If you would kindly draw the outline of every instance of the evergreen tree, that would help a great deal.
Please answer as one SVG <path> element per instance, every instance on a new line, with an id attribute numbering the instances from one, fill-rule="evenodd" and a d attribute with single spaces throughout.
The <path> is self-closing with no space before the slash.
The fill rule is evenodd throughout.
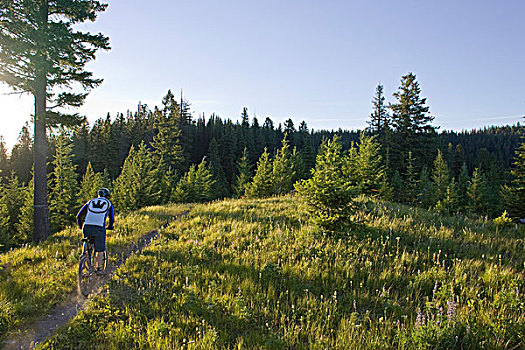
<path id="1" fill-rule="evenodd" d="M 279 195 L 289 193 L 293 187 L 293 181 L 295 177 L 295 169 L 294 164 L 292 160 L 292 155 L 289 148 L 289 144 L 286 132 L 282 141 L 282 147 L 278 150 L 273 163 L 272 175 L 273 189 L 273 193 Z"/>
<path id="2" fill-rule="evenodd" d="M 211 200 L 214 196 L 213 192 L 215 181 L 204 157 L 200 164 L 196 167 L 195 165 L 191 165 L 187 173 L 181 178 L 176 187 L 174 194 L 174 200 L 177 202 L 203 202 Z"/>
<path id="3" fill-rule="evenodd" d="M 12 173 L 8 179 L 2 195 L 0 201 L 7 206 L 7 215 L 8 219 L 6 228 L 6 232 L 10 239 L 16 235 L 16 224 L 18 223 L 20 216 L 20 211 L 23 204 L 23 197 L 21 193 L 23 189 L 23 185 L 19 182 L 17 177 Z"/>
<path id="4" fill-rule="evenodd" d="M 8 174 L 8 159 L 7 150 L 3 136 L 0 136 L 0 184 L 2 179 L 2 178 L 6 178 Z"/>
<path id="5" fill-rule="evenodd" d="M 387 111 L 387 107 L 385 103 L 385 99 L 383 91 L 383 85 L 378 84 L 376 88 L 376 93 L 372 101 L 373 107 L 373 111 L 370 116 L 370 120 L 366 122 L 369 124 L 368 130 L 375 135 L 380 135 L 378 140 L 382 140 L 386 129 L 388 126 L 388 120 L 389 116 Z"/>
<path id="6" fill-rule="evenodd" d="M 77 176 L 75 172 L 75 166 L 72 162 L 72 145 L 65 131 L 63 129 L 56 138 L 56 153 L 52 163 L 53 169 L 50 175 L 49 188 L 51 189 L 50 194 L 50 221 L 52 230 L 57 231 L 74 222 L 74 218 L 77 210 Z"/>
<path id="7" fill-rule="evenodd" d="M 510 172 L 512 176 L 512 181 L 510 185 L 503 188 L 503 191 L 506 207 L 511 217 L 518 218 L 525 218 L 525 141 L 516 149 L 513 167 Z"/>
<path id="8" fill-rule="evenodd" d="M 215 138 L 212 138 L 210 143 L 208 155 L 209 159 L 209 164 L 211 172 L 215 180 L 214 188 L 212 190 L 214 198 L 224 198 L 228 196 L 230 191 L 229 188 L 229 184 L 226 180 L 223 168 L 221 164 L 219 153 L 219 149 L 218 144 Z"/>
<path id="9" fill-rule="evenodd" d="M 252 181 L 246 189 L 246 195 L 250 197 L 259 197 L 259 198 L 272 196 L 274 193 L 273 178 L 273 168 L 272 161 L 269 157 L 269 154 L 266 148 L 260 157 L 257 163 L 257 167 Z"/>
<path id="10" fill-rule="evenodd" d="M 22 183 L 26 183 L 30 180 L 31 176 L 31 171 L 33 163 L 33 159 L 32 140 L 29 131 L 29 127 L 27 124 L 23 126 L 16 143 L 13 147 L 11 152 L 10 161 L 10 167 L 15 173 L 18 178 Z"/>
<path id="11" fill-rule="evenodd" d="M 180 109 L 169 89 L 167 94 L 163 99 L 163 110 L 161 111 L 155 108 L 154 115 L 155 120 L 154 125 L 154 135 L 151 145 L 154 150 L 154 154 L 158 161 L 162 161 L 163 172 L 171 169 L 181 171 L 185 168 L 184 150 L 181 144 L 180 115 Z"/>
<path id="12" fill-rule="evenodd" d="M 98 190 L 104 186 L 101 174 L 94 172 L 90 162 L 88 162 L 87 167 L 82 179 L 80 187 L 80 191 L 78 197 L 78 207 L 82 207 L 86 202 L 98 196 Z"/>
<path id="13" fill-rule="evenodd" d="M 249 122 L 249 118 L 248 111 L 247 107 L 243 107 L 243 110 L 241 114 L 241 126 L 245 128 L 247 128 L 250 126 Z"/>
<path id="14" fill-rule="evenodd" d="M 427 113 L 429 113 L 429 108 L 426 104 L 426 98 L 420 98 L 421 91 L 415 75 L 411 72 L 401 78 L 401 85 L 398 90 L 393 95 L 397 102 L 389 106 L 392 111 L 391 121 L 394 132 L 391 153 L 391 164 L 398 169 L 402 163 L 406 150 L 411 151 L 420 164 L 416 164 L 417 168 L 429 161 L 435 134 L 436 128 L 430 124 L 435 119 Z"/>
<path id="15" fill-rule="evenodd" d="M 191 105 L 187 100 L 183 99 L 182 90 L 181 90 L 180 113 L 179 124 L 181 132 L 180 142 L 183 149 L 183 159 L 184 157 L 183 169 L 186 170 L 192 162 L 192 156 L 194 152 L 194 147 L 195 131 L 193 117 L 190 109 Z"/>
<path id="16" fill-rule="evenodd" d="M 296 168 L 297 174 L 297 179 L 307 179 L 310 175 L 310 170 L 314 167 L 315 163 L 315 153 L 310 134 L 306 122 L 302 121 L 299 127 L 297 141 L 297 147 L 298 149 L 297 154 L 298 164 Z"/>
<path id="17" fill-rule="evenodd" d="M 124 212 L 134 210 L 149 205 L 157 204 L 161 193 L 160 189 L 158 164 L 155 161 L 150 153 L 147 149 L 144 142 L 136 148 L 132 146 L 128 156 L 125 161 L 121 173 L 114 183 L 114 196 L 115 208 Z"/>
<path id="18" fill-rule="evenodd" d="M 404 185 L 405 183 L 404 190 L 404 201 L 409 204 L 413 205 L 417 203 L 419 192 L 419 184 L 420 184 L 417 171 L 415 167 L 415 160 L 413 156 L 411 151 L 409 151 L 408 156 L 406 162 L 406 171 L 404 175 Z"/>
<path id="19" fill-rule="evenodd" d="M 465 157 L 463 149 L 461 145 L 462 144 L 457 144 L 455 150 L 454 157 L 454 161 L 452 171 L 452 175 L 457 179 L 459 179 L 460 174 L 462 170 L 462 168 L 465 162 Z"/>
<path id="20" fill-rule="evenodd" d="M 251 175 L 251 166 L 250 162 L 247 148 L 244 148 L 242 155 L 237 164 L 237 169 L 238 173 L 235 184 L 234 188 L 235 192 L 235 196 L 238 197 L 244 196 L 246 189 L 250 183 Z"/>
<path id="21" fill-rule="evenodd" d="M 456 189 L 457 187 L 458 207 L 459 212 L 465 212 L 468 208 L 469 199 L 468 195 L 468 191 L 469 177 L 466 164 L 464 162 L 459 173 Z"/>
<path id="22" fill-rule="evenodd" d="M 76 30 L 82 22 L 95 20 L 98 12 L 105 11 L 106 5 L 94 0 L 35 1 L 13 0 L 4 2 L 0 15 L 0 80 L 18 91 L 31 93 L 35 98 L 34 129 L 34 179 L 35 187 L 34 206 L 34 241 L 38 242 L 46 239 L 49 234 L 49 223 L 47 199 L 46 150 L 46 128 L 53 125 L 78 123 L 81 119 L 78 115 L 67 115 L 57 112 L 56 108 L 69 106 L 76 107 L 82 105 L 87 94 L 86 91 L 100 84 L 102 80 L 93 78 L 91 73 L 84 70 L 85 65 L 95 58 L 95 54 L 98 49 L 109 49 L 108 38 L 99 33 L 94 35 Z M 70 89 L 75 85 L 80 85 L 83 92 L 75 93 Z M 47 102 L 51 102 L 54 106 L 47 108 Z"/>
<path id="23" fill-rule="evenodd" d="M 11 243 L 11 232 L 9 229 L 9 224 L 10 220 L 8 207 L 4 199 L 5 195 L 5 189 L 2 183 L 0 181 L 0 252 L 6 251 L 10 247 Z"/>
<path id="24" fill-rule="evenodd" d="M 469 207 L 472 212 L 479 214 L 488 215 L 487 191 L 488 191 L 487 185 L 487 181 L 482 171 L 476 168 L 473 173 L 467 189 L 469 200 Z"/>
<path id="25" fill-rule="evenodd" d="M 22 206 L 20 210 L 20 214 L 18 222 L 16 225 L 16 229 L 17 235 L 15 238 L 15 243 L 20 244 L 25 243 L 31 241 L 33 232 L 34 224 L 33 225 L 34 215 L 34 191 L 33 176 L 27 185 L 28 186 L 24 186 L 20 193 L 22 200 Z"/>
<path id="26" fill-rule="evenodd" d="M 447 187 L 445 195 L 443 199 L 438 201 L 435 208 L 438 212 L 450 214 L 458 212 L 458 198 L 456 190 L 456 185 L 455 180 L 453 177 Z"/>
<path id="27" fill-rule="evenodd" d="M 378 194 L 381 187 L 385 171 L 382 162 L 382 157 L 380 153 L 380 145 L 377 141 L 377 136 L 367 136 L 363 131 L 360 136 L 360 144 L 355 162 L 357 177 L 357 186 L 360 192 L 369 195 L 374 194 Z"/>
<path id="28" fill-rule="evenodd" d="M 443 157 L 441 150 L 438 150 L 438 153 L 434 161 L 434 166 L 432 172 L 431 179 L 433 183 L 433 187 L 434 203 L 437 203 L 439 201 L 443 201 L 446 195 L 448 184 L 449 186 L 449 170 L 444 158 Z"/>
<path id="29" fill-rule="evenodd" d="M 89 125 L 87 120 L 81 124 L 73 129 L 72 138 L 72 143 L 73 147 L 72 151 L 73 155 L 73 162 L 76 166 L 79 177 L 86 172 L 87 167 L 90 162 L 90 144 Z M 120 169 L 120 163 L 119 166 Z"/>
<path id="30" fill-rule="evenodd" d="M 432 183 L 430 179 L 430 175 L 427 167 L 424 165 L 419 175 L 417 190 L 417 202 L 421 203 L 422 207 L 430 208 L 433 204 L 432 202 L 434 198 L 432 192 Z"/>
<path id="31" fill-rule="evenodd" d="M 395 170 L 392 176 L 391 182 L 392 192 L 392 196 L 395 201 L 402 201 L 404 198 L 404 186 L 402 178 L 398 170 Z"/>
<path id="32" fill-rule="evenodd" d="M 349 181 L 349 176 L 345 173 L 345 169 L 350 169 L 346 163 L 350 161 L 349 158 L 344 156 L 339 138 L 336 135 L 332 141 L 328 140 L 322 144 L 320 152 L 317 157 L 315 166 L 310 179 L 302 181 L 296 184 L 296 189 L 298 193 L 308 206 L 311 217 L 313 223 L 328 231 L 332 232 L 341 231 L 350 224 L 350 218 L 353 208 L 352 201 L 358 191 L 356 187 Z"/>

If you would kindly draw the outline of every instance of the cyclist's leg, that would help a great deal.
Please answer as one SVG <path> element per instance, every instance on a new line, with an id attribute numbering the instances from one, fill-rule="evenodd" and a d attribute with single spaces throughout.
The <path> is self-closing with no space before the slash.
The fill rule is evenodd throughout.
<path id="1" fill-rule="evenodd" d="M 106 244 L 105 242 L 106 238 L 106 232 L 105 228 L 101 227 L 100 226 L 98 230 L 97 231 L 95 243 L 95 250 L 97 258 L 97 270 L 104 270 L 104 253 L 106 249 Z"/>
<path id="2" fill-rule="evenodd" d="M 96 235 L 96 226 L 92 225 L 84 225 L 82 230 L 83 234 L 83 238 L 89 240 L 83 245 L 83 249 L 82 253 L 86 253 L 86 249 L 88 244 L 92 237 Z"/>

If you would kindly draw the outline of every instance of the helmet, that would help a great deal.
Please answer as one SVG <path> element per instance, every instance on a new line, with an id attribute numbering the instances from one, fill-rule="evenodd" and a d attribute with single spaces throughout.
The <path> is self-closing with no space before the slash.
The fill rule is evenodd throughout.
<path id="1" fill-rule="evenodd" d="M 109 197 L 110 195 L 110 190 L 106 188 L 102 188 L 98 190 L 98 196 L 101 197 Z"/>

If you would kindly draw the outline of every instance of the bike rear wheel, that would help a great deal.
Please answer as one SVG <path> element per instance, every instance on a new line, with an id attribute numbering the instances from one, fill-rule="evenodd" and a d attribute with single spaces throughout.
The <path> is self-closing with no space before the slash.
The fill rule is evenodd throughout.
<path id="1" fill-rule="evenodd" d="M 102 253 L 104 254 L 103 261 L 103 269 L 104 273 L 108 273 L 109 271 L 109 267 L 108 252 L 107 247 L 106 250 Z"/>

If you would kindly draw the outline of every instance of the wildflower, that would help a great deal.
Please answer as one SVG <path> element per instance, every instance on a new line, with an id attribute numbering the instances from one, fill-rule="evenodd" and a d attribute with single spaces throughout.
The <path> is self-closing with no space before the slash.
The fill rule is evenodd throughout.
<path id="1" fill-rule="evenodd" d="M 418 309 L 415 326 L 416 330 L 417 329 L 425 324 L 425 317 L 422 313 L 420 309 Z"/>
<path id="2" fill-rule="evenodd" d="M 455 322 L 456 318 L 456 310 L 457 306 L 455 302 L 453 301 L 447 301 L 447 317 L 449 322 Z"/>

